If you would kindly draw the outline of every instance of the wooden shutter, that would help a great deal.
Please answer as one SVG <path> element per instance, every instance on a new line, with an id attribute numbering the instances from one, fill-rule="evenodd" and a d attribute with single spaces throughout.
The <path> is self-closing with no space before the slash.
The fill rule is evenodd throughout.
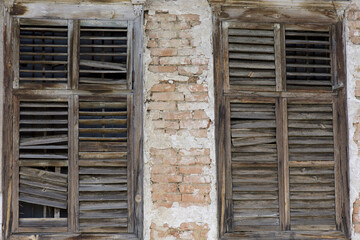
<path id="1" fill-rule="evenodd" d="M 335 176 L 334 168 L 335 164 L 334 157 L 333 109 L 332 102 L 324 103 L 320 101 L 314 102 L 297 102 L 295 101 L 288 104 L 288 119 L 289 148 L 290 174 L 290 203 L 291 229 L 296 230 L 336 230 L 335 218 L 336 214 L 335 209 Z"/>
<path id="2" fill-rule="evenodd" d="M 19 228 L 27 232 L 45 231 L 49 232 L 56 231 L 63 231 L 67 229 L 68 189 L 67 175 L 68 159 L 68 102 L 61 99 L 55 100 L 20 100 L 17 122 L 18 135 L 19 139 L 17 154 L 17 164 L 19 167 L 19 193 L 18 197 L 19 215 Z"/>
<path id="3" fill-rule="evenodd" d="M 127 169 L 128 165 L 128 105 L 127 98 L 118 98 L 116 99 L 104 99 L 100 100 L 92 99 L 80 99 L 79 114 L 79 177 L 80 231 L 87 232 L 127 232 L 128 222 L 128 185 L 132 186 L 128 181 L 128 173 Z"/>
<path id="4" fill-rule="evenodd" d="M 240 231 L 279 230 L 279 204 L 277 167 L 278 163 L 276 140 L 275 102 L 273 101 L 263 103 L 255 102 L 241 102 L 234 100 L 231 103 L 231 153 L 232 185 L 233 219 L 234 231 Z"/>
<path id="5" fill-rule="evenodd" d="M 274 24 L 238 24 L 232 23 L 227 30 L 228 32 L 228 53 L 229 83 L 231 89 L 258 89 L 275 90 L 275 78 L 276 80 L 275 70 Z"/>
<path id="6" fill-rule="evenodd" d="M 130 49 L 127 44 L 128 39 L 131 41 L 131 31 L 128 38 L 128 25 L 127 21 L 81 21 L 80 28 L 80 70 L 79 87 L 85 89 L 105 89 L 109 88 L 128 89 L 128 82 L 127 78 L 128 68 L 127 64 Z"/>
<path id="7" fill-rule="evenodd" d="M 58 20 L 54 21 L 50 20 L 22 20 L 20 21 L 19 34 L 19 71 L 15 84 L 22 88 L 35 88 L 39 89 L 48 88 L 66 88 L 68 81 L 68 28 L 66 20 Z"/>
<path id="8" fill-rule="evenodd" d="M 342 184 L 346 185 L 346 177 L 340 176 L 347 171 L 341 168 L 346 168 L 346 154 L 339 137 L 339 130 L 345 123 L 345 115 L 339 109 L 339 99 L 346 97 L 332 86 L 342 80 L 336 79 L 339 69 L 334 69 L 340 61 L 335 58 L 335 50 L 342 52 L 335 41 L 335 28 L 330 25 L 296 25 L 223 22 L 221 26 L 224 37 L 219 45 L 224 48 L 218 66 L 223 66 L 219 75 L 224 77 L 215 83 L 219 88 L 217 105 L 218 127 L 219 184 L 220 188 L 219 193 L 221 226 L 220 230 L 225 239 L 233 238 L 246 239 L 305 239 L 307 235 L 314 238 L 331 237 L 343 239 L 348 233 L 344 227 L 347 223 L 342 209 L 346 208 L 347 204 L 345 200 L 348 194 L 341 190 L 340 179 Z M 226 144 L 224 148 L 219 145 Z"/>
<path id="9" fill-rule="evenodd" d="M 287 90 L 332 90 L 331 54 L 331 41 L 329 27 L 319 26 L 315 25 L 314 27 L 294 26 L 288 25 L 285 30 L 286 48 Z"/>

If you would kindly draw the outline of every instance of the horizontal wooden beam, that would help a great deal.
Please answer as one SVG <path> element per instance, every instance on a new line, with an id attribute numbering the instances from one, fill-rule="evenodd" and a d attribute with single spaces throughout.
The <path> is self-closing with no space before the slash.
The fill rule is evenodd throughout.
<path id="1" fill-rule="evenodd" d="M 340 21 L 345 9 L 350 3 L 350 1 L 308 0 L 231 0 L 212 0 L 210 4 L 220 6 L 220 11 L 215 14 L 222 20 L 234 20 L 241 21 L 264 22 L 289 23 L 327 23 Z"/>
<path id="2" fill-rule="evenodd" d="M 134 20 L 137 16 L 134 10 L 134 6 L 129 2 L 123 1 L 115 3 L 110 1 L 105 4 L 103 0 L 101 4 L 95 3 L 91 1 L 78 3 L 80 1 L 73 1 L 65 0 L 65 2 L 55 2 L 57 3 L 43 1 L 41 2 L 30 2 L 16 3 L 12 5 L 10 13 L 12 16 L 26 18 L 36 18 L 59 19 L 96 19 L 127 20 Z"/>

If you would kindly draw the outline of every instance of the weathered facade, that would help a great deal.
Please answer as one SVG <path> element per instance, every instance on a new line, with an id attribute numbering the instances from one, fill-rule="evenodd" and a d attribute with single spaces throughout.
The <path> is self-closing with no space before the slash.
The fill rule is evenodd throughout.
<path id="1" fill-rule="evenodd" d="M 0 4 L 0 38 L 1 120 L 1 191 L 2 239 L 62 239 L 88 237 L 92 239 L 347 239 L 360 239 L 360 144 L 360 1 L 272 0 L 259 1 L 233 0 L 150 0 L 146 1 L 110 0 L 60 0 L 56 1 L 36 0 L 3 0 Z M 13 101 L 13 95 L 31 99 L 41 94 L 73 98 L 110 99 L 116 102 L 118 96 L 132 97 L 127 109 L 134 109 L 134 117 L 128 118 L 127 128 L 136 129 L 129 135 L 133 141 L 128 147 L 131 160 L 129 176 L 127 203 L 129 224 L 122 231 L 129 235 L 119 234 L 116 230 L 102 231 L 109 226 L 94 227 L 94 231 L 88 232 L 81 201 L 91 204 L 80 194 L 93 190 L 75 189 L 83 182 L 81 167 L 119 167 L 118 163 L 107 159 L 102 166 L 85 163 L 85 159 L 94 162 L 92 150 L 78 150 L 70 144 L 78 141 L 72 129 L 68 131 L 75 136 L 69 143 L 69 165 L 59 165 L 49 169 L 55 174 L 67 174 L 61 167 L 69 169 L 68 194 L 69 201 L 67 226 L 53 234 L 40 227 L 42 233 L 30 231 L 35 225 L 18 224 L 18 174 L 22 150 L 18 150 L 19 132 L 22 128 L 16 117 L 17 111 Z M 43 79 L 48 69 L 29 68 L 16 62 L 20 47 L 15 47 L 18 36 L 12 20 L 17 18 L 68 20 L 75 30 L 81 28 L 83 19 L 97 20 L 90 24 L 84 20 L 83 27 L 95 26 L 103 20 L 128 21 L 128 29 L 135 29 L 126 39 L 133 39 L 126 56 L 132 65 L 125 81 L 126 86 L 95 85 L 93 77 L 86 67 L 98 68 L 104 73 L 125 68 L 114 63 L 109 67 L 95 64 L 96 54 L 114 54 L 103 50 L 82 52 L 81 47 L 81 36 L 72 35 L 69 46 L 73 55 L 66 64 L 73 65 L 68 88 L 39 85 L 23 87 L 26 81 L 36 81 L 37 75 L 32 75 L 30 80 L 19 77 L 17 71 L 44 71 Z M 231 141 L 241 141 L 229 139 L 230 103 L 232 98 L 237 99 L 235 103 L 250 109 L 255 104 L 260 109 L 269 104 L 280 127 L 270 124 L 266 132 L 265 139 L 273 138 L 266 147 L 266 161 L 275 156 L 275 163 L 262 163 L 261 167 L 274 168 L 275 175 L 266 178 L 261 170 L 254 180 L 263 185 L 274 183 L 279 186 L 271 193 L 259 196 L 276 201 L 276 210 L 272 212 L 258 198 L 248 209 L 260 209 L 251 225 L 246 217 L 241 216 L 235 221 L 232 215 L 233 202 L 227 200 L 242 201 L 231 196 L 231 181 L 243 181 L 245 175 L 229 180 L 232 170 L 226 162 L 231 151 Z M 242 48 L 267 40 L 262 57 L 266 56 L 266 62 L 249 66 L 229 64 L 241 72 L 243 68 L 255 69 L 245 73 L 245 79 L 259 78 L 258 84 L 233 87 L 229 75 L 228 54 L 237 54 L 236 50 L 224 50 L 227 36 L 223 26 L 246 31 L 250 40 L 254 31 L 262 31 L 260 42 L 244 42 Z M 296 69 L 311 68 L 310 72 L 299 70 L 301 75 L 320 75 L 315 84 L 296 91 L 302 80 L 294 79 L 292 87 L 286 82 L 289 70 L 286 66 L 286 44 L 285 30 L 288 25 L 294 31 L 304 35 L 314 32 L 317 39 L 296 40 L 303 44 L 326 45 L 320 52 L 329 51 L 329 55 L 303 55 L 323 62 L 306 62 Z M 312 133 L 326 134 L 320 130 L 330 129 L 332 148 L 321 136 L 313 138 L 314 146 L 300 145 L 299 149 L 292 149 L 287 124 L 291 111 L 301 105 L 307 106 L 302 114 L 319 127 Z M 302 204 L 307 205 L 305 219 L 315 219 L 314 223 L 302 225 L 292 220 L 295 215 L 292 203 L 296 190 L 292 186 L 297 180 L 314 190 L 314 196 L 300 204 L 300 214 Z M 314 148 L 319 159 L 292 160 L 291 150 L 311 155 Z M 73 122 L 68 126 L 76 131 L 87 118 L 75 117 L 79 108 L 74 107 Z M 101 145 L 105 157 L 119 152 L 118 145 Z M 299 170 L 306 173 L 307 169 L 321 173 L 292 179 L 291 171 Z M 237 165 L 248 171 L 255 169 L 251 155 L 248 161 Z M 311 119 L 312 108 L 324 118 Z M 246 201 L 254 197 L 251 189 L 243 195 Z M 269 69 L 273 71 L 270 77 L 257 77 Z M 60 211 L 55 205 L 53 216 L 62 219 Z M 252 144 L 248 151 L 262 149 L 260 145 Z M 20 165 L 41 170 L 43 165 Z M 267 221 L 256 218 L 269 212 Z M 317 222 L 316 216 L 324 213 L 329 214 Z M 251 55 L 240 55 L 241 59 L 253 60 Z M 253 134 L 246 129 L 240 129 L 239 134 Z M 265 125 L 265 117 L 253 120 Z M 82 59 L 85 54 L 93 54 L 94 58 Z M 322 210 L 330 200 L 331 207 Z M 42 186 L 45 193 L 49 186 Z M 312 187 L 313 182 L 321 184 Z M 322 89 L 323 84 L 330 88 Z M 322 41 L 317 44 L 310 41 Z"/>

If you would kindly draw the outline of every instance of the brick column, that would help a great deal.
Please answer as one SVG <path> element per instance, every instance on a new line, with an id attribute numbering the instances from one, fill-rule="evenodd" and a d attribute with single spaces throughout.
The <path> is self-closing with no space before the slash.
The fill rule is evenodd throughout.
<path id="1" fill-rule="evenodd" d="M 214 120 L 212 46 L 211 41 L 212 33 L 211 10 L 206 0 L 193 1 L 180 0 L 176 1 L 150 1 L 149 10 L 146 15 L 145 40 L 146 47 L 145 54 L 145 89 L 146 93 L 145 106 L 145 202 L 145 239 L 216 239 L 217 228 L 216 221 L 216 177 L 214 143 Z"/>

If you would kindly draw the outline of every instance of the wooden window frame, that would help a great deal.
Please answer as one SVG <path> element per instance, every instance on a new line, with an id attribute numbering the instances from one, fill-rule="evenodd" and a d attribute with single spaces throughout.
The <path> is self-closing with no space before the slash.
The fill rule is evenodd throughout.
<path id="1" fill-rule="evenodd" d="M 220 239 L 256 239 L 260 238 L 273 239 L 288 239 L 321 238 L 338 239 L 332 232 L 318 231 L 289 231 L 289 213 L 286 213 L 285 202 L 279 202 L 279 205 L 284 207 L 284 211 L 280 210 L 280 231 L 258 232 L 231 232 L 231 198 L 231 176 L 231 168 L 228 155 L 231 147 L 230 132 L 230 111 L 229 98 L 241 96 L 248 99 L 256 97 L 270 97 L 276 99 L 278 108 L 276 113 L 279 118 L 286 119 L 286 116 L 279 110 L 287 101 L 283 99 L 301 98 L 299 97 L 310 98 L 319 97 L 319 93 L 286 92 L 282 91 L 284 85 L 286 85 L 285 51 L 283 49 L 282 58 L 275 60 L 281 64 L 282 68 L 277 70 L 277 91 L 253 90 L 236 91 L 229 88 L 227 63 L 228 59 L 226 45 L 227 35 L 222 25 L 234 22 L 293 24 L 312 24 L 317 23 L 332 24 L 332 31 L 337 32 L 333 37 L 333 53 L 336 57 L 333 62 L 333 78 L 336 82 L 332 84 L 338 101 L 336 111 L 334 108 L 334 125 L 339 136 L 333 140 L 338 142 L 338 150 L 334 152 L 338 159 L 336 163 L 336 188 L 337 214 L 336 218 L 337 230 L 343 232 L 345 240 L 350 238 L 351 231 L 350 224 L 348 150 L 347 138 L 348 134 L 347 122 L 346 87 L 345 40 L 344 33 L 344 23 L 336 18 L 324 18 L 314 13 L 310 18 L 302 15 L 300 9 L 296 9 L 297 13 L 293 19 L 291 14 L 287 15 L 287 10 L 273 10 L 279 12 L 279 16 L 265 14 L 267 9 L 256 8 L 251 11 L 256 14 L 250 17 L 246 14 L 251 10 L 237 6 L 214 4 L 213 9 L 214 14 L 213 21 L 213 33 L 215 104 L 215 128 L 217 171 L 218 203 L 218 222 Z M 286 163 L 287 151 L 279 153 L 279 167 L 283 168 Z M 277 134 L 287 137 L 286 127 L 277 129 Z M 287 180 L 286 173 L 282 172 L 282 176 L 279 175 L 279 181 Z M 332 99 L 330 91 L 330 95 L 325 93 L 322 97 Z M 280 38 L 284 41 L 283 33 L 278 33 Z"/>
<path id="2" fill-rule="evenodd" d="M 2 155 L 3 163 L 3 215 L 3 226 L 2 239 L 28 239 L 37 235 L 42 239 L 72 239 L 76 238 L 107 239 L 142 239 L 143 227 L 143 142 L 143 127 L 142 90 L 143 86 L 142 77 L 142 60 L 143 8 L 141 4 L 134 6 L 130 3 L 100 5 L 102 4 L 82 5 L 67 3 L 54 7 L 53 3 L 33 3 L 16 4 L 5 12 L 4 21 L 4 75 L 4 89 L 5 93 L 4 102 L 3 126 L 5 130 L 3 136 L 3 151 Z M 129 146 L 132 155 L 128 172 L 131 172 L 131 188 L 133 212 L 127 233 L 110 234 L 104 233 L 81 233 L 76 230 L 76 205 L 75 201 L 69 201 L 69 207 L 74 209 L 73 213 L 68 215 L 68 231 L 63 233 L 24 233 L 18 232 L 14 208 L 18 205 L 12 203 L 16 198 L 16 177 L 17 171 L 14 154 L 16 149 L 12 144 L 18 140 L 12 136 L 17 129 L 12 124 L 16 124 L 17 114 L 16 104 L 20 96 L 26 99 L 37 97 L 44 99 L 54 95 L 67 99 L 69 103 L 76 103 L 79 97 L 89 97 L 98 96 L 105 92 L 107 98 L 123 96 L 127 98 L 132 113 L 128 128 L 131 133 Z M 18 75 L 18 42 L 19 38 L 18 23 L 18 18 L 53 19 L 63 19 L 71 21 L 69 26 L 79 28 L 78 19 L 125 21 L 129 22 L 129 34 L 132 44 L 128 44 L 131 54 L 128 59 L 131 59 L 130 68 L 128 79 L 133 90 L 112 89 L 92 90 L 85 89 L 77 90 L 78 72 L 78 63 L 71 67 L 69 61 L 69 80 L 68 89 L 48 89 L 39 91 L 19 88 L 13 88 L 14 82 Z M 69 42 L 79 41 L 79 35 L 70 34 Z M 76 50 L 68 53 L 74 58 L 73 62 L 77 61 L 78 55 Z M 77 109 L 69 109 L 70 119 L 74 119 Z M 38 11 L 39 5 L 53 13 L 48 15 L 45 11 Z M 76 189 L 70 187 L 69 196 L 75 196 Z M 69 162 L 69 168 L 77 168 L 75 161 Z M 69 182 L 76 178 L 76 175 L 69 175 Z M 73 149 L 70 155 L 76 154 Z M 70 144 L 75 141 L 70 139 Z"/>

